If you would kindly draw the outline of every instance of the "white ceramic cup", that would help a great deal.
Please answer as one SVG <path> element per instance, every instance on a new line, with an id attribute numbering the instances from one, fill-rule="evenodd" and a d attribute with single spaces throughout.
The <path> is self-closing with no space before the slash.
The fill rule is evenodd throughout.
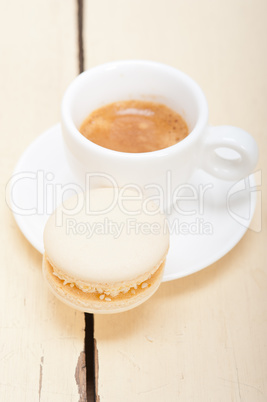
<path id="1" fill-rule="evenodd" d="M 166 181 L 167 173 L 171 173 L 172 189 L 190 182 L 190 177 L 195 169 L 200 168 L 220 179 L 237 181 L 249 175 L 255 167 L 258 159 L 258 147 L 252 136 L 240 128 L 229 126 L 208 127 L 208 107 L 206 99 L 200 87 L 188 76 L 182 72 L 169 66 L 155 62 L 139 60 L 128 60 L 109 63 L 95 67 L 84 72 L 74 79 L 65 92 L 62 103 L 62 130 L 66 150 L 69 162 L 80 184 L 87 173 L 94 175 L 94 186 L 116 185 L 120 187 L 131 184 L 135 184 L 146 190 L 156 184 L 166 191 Z M 125 153 L 104 148 L 88 140 L 79 132 L 79 128 L 84 119 L 94 110 L 108 103 L 131 99 L 152 101 L 162 103 L 179 113 L 187 122 L 190 134 L 179 143 L 164 149 L 145 153 Z"/>

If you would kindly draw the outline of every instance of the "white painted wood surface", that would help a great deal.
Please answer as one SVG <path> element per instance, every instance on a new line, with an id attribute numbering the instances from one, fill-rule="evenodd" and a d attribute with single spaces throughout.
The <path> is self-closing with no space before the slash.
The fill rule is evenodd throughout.
<path id="1" fill-rule="evenodd" d="M 59 121 L 61 97 L 67 85 L 78 74 L 78 54 L 77 49 L 76 0 L 43 0 L 22 2 L 17 0 L 11 2 L 0 0 L 0 139 L 1 169 L 1 194 L 0 211 L 1 215 L 0 250 L 1 256 L 0 285 L 1 308 L 0 319 L 0 400 L 4 402 L 26 402 L 35 401 L 60 402 L 77 401 L 85 391 L 85 382 L 83 365 L 84 335 L 84 315 L 67 307 L 55 299 L 45 286 L 41 272 L 41 256 L 23 237 L 5 203 L 5 186 L 20 155 L 33 140 L 46 129 Z M 83 389 L 78 389 L 76 379 Z"/>
<path id="2" fill-rule="evenodd" d="M 95 336 L 99 359 L 98 390 L 100 401 L 117 402 L 160 402 L 165 401 L 202 402 L 265 402 L 267 397 L 267 303 L 266 230 L 266 208 L 263 198 L 262 211 L 259 204 L 252 227 L 238 245 L 224 258 L 201 272 L 183 279 L 163 284 L 150 301 L 132 311 L 112 316 L 95 316 Z M 264 155 L 266 148 L 267 67 L 266 46 L 267 33 L 266 28 L 267 3 L 263 0 L 252 1 L 172 0 L 160 1 L 144 0 L 101 0 L 97 2 L 86 2 L 85 13 L 85 68 L 112 60 L 137 58 L 150 59 L 167 63 L 186 72 L 199 82 L 206 94 L 209 103 L 211 124 L 230 124 L 242 127 L 253 134 L 259 144 L 262 157 L 258 168 L 262 173 L 261 195 L 266 198 L 266 159 Z M 260 229 L 260 217 L 264 226 Z"/>

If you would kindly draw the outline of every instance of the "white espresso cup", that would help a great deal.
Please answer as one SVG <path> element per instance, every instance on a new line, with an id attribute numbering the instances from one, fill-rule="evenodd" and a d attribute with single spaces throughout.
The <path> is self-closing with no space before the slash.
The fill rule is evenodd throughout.
<path id="1" fill-rule="evenodd" d="M 167 191 L 167 182 L 171 176 L 172 189 L 190 182 L 190 178 L 195 169 L 202 169 L 219 179 L 237 181 L 249 175 L 255 167 L 258 159 L 258 147 L 252 136 L 240 128 L 229 126 L 208 126 L 208 107 L 206 99 L 201 89 L 189 76 L 174 68 L 160 63 L 140 60 L 128 60 L 107 63 L 90 69 L 77 76 L 67 89 L 64 95 L 62 103 L 62 130 L 68 161 L 76 176 L 79 184 L 84 183 L 85 177 L 94 177 L 94 187 L 109 186 L 139 186 L 146 193 L 151 194 L 151 189 L 156 186 L 160 187 L 163 193 Z M 180 114 L 186 120 L 189 130 L 189 135 L 181 141 L 167 148 L 155 151 L 142 153 L 125 153 L 104 148 L 90 141 L 79 132 L 79 128 L 84 120 L 92 111 L 110 103 L 125 100 L 142 100 L 162 103 Z"/>

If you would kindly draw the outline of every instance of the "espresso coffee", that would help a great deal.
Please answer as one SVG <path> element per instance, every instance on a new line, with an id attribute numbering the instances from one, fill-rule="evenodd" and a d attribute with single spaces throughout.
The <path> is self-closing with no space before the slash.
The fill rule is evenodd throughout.
<path id="1" fill-rule="evenodd" d="M 111 103 L 94 111 L 85 119 L 80 128 L 81 134 L 94 143 L 109 149 L 122 152 L 139 153 L 155 151 L 169 147 L 184 139 L 189 133 L 187 125 L 185 121 L 179 114 L 162 104 L 152 102 L 136 100 L 130 100 Z"/>

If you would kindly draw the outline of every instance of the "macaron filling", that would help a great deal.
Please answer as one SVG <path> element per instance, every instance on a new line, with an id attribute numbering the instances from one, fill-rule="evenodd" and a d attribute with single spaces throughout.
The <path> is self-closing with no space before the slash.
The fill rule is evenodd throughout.
<path id="1" fill-rule="evenodd" d="M 85 293 L 94 295 L 98 297 L 100 301 L 112 301 L 114 298 L 128 294 L 132 296 L 143 291 L 151 286 L 154 282 L 160 271 L 164 271 L 163 270 L 165 263 L 165 259 L 151 272 L 144 276 L 138 280 L 135 279 L 134 281 L 127 284 L 125 282 L 111 285 L 103 284 L 97 284 L 93 285 L 80 281 L 74 280 L 56 269 L 46 255 L 45 256 L 46 261 L 49 265 L 51 272 L 64 286 L 78 289 Z"/>

